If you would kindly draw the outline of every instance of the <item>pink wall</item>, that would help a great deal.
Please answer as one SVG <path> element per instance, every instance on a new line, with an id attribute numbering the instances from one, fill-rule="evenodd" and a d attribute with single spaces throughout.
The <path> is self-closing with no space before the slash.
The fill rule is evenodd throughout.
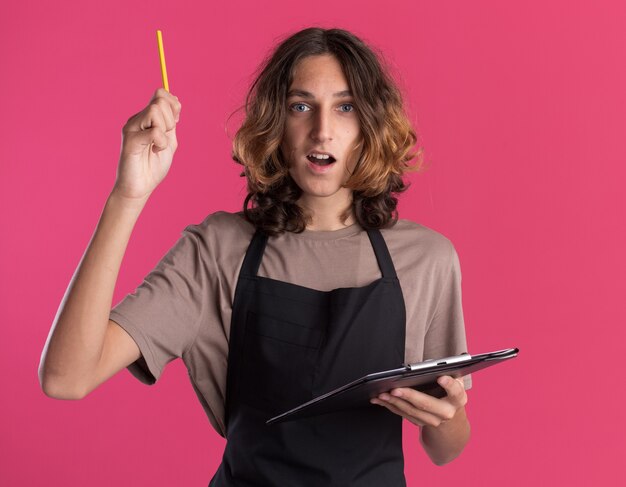
<path id="1" fill-rule="evenodd" d="M 313 25 L 346 27 L 382 49 L 400 73 L 413 119 L 421 136 L 431 170 L 412 178 L 412 190 L 402 198 L 401 214 L 447 235 L 457 247 L 463 272 L 464 306 L 470 354 L 516 346 L 521 352 L 517 359 L 475 375 L 467 407 L 473 435 L 461 457 L 442 468 L 432 465 L 419 445 L 416 427 L 404 425 L 408 485 L 617 485 L 626 432 L 622 411 L 625 395 L 621 374 L 626 322 L 624 302 L 625 236 L 624 214 L 626 79 L 626 3 L 618 1 L 591 2 L 413 1 L 364 4 L 362 0 L 301 2 L 125 2 L 6 2 L 0 21 L 0 121 L 1 159 L 0 196 L 2 273 L 0 295 L 2 398 L 0 402 L 0 484 L 13 486 L 206 485 L 220 462 L 224 443 L 207 422 L 180 361 L 172 362 L 157 385 L 146 388 L 124 371 L 79 402 L 52 400 L 41 392 L 36 375 L 40 354 L 63 294 L 91 236 L 114 180 L 123 124 L 145 105 L 160 82 L 154 29 L 163 29 L 171 91 L 184 103 L 177 133 L 180 145 L 170 173 L 152 197 L 136 227 L 120 273 L 114 303 L 133 290 L 189 223 L 197 223 L 215 209 L 238 210 L 244 195 L 238 167 L 230 159 L 230 141 L 224 129 L 226 118 L 241 102 L 252 72 L 279 35 Z"/>

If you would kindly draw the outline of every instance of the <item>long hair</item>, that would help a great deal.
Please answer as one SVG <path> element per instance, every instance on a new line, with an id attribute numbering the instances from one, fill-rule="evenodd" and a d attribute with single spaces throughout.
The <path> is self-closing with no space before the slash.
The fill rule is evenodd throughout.
<path id="1" fill-rule="evenodd" d="M 421 150 L 413 151 L 417 138 L 404 110 L 403 101 L 400 91 L 374 51 L 355 35 L 343 29 L 325 29 L 312 27 L 302 30 L 283 40 L 259 67 L 259 71 L 246 96 L 244 121 L 234 137 L 232 155 L 234 161 L 245 166 L 241 176 L 247 178 L 247 195 L 243 204 L 245 218 L 268 235 L 277 235 L 286 231 L 303 232 L 311 217 L 296 203 L 302 192 L 289 173 L 289 166 L 280 151 L 286 120 L 286 96 L 293 79 L 294 65 L 307 56 L 332 54 L 340 63 L 352 92 L 360 123 L 362 151 L 353 172 L 343 186 L 352 189 L 352 206 L 340 216 L 345 223 L 352 209 L 359 224 L 364 228 L 381 228 L 393 225 L 397 219 L 397 195 L 408 188 L 402 177 L 407 170 L 421 170 Z M 417 158 L 418 163 L 411 166 L 410 161 Z"/>

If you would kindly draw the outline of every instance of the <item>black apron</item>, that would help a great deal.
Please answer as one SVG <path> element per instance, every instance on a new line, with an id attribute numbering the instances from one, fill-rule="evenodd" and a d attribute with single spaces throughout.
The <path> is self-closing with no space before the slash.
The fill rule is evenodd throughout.
<path id="1" fill-rule="evenodd" d="M 268 237 L 257 230 L 244 257 L 235 292 L 230 333 L 226 393 L 226 446 L 222 462 L 209 487 L 242 486 L 284 487 L 315 486 L 405 487 L 402 439 L 402 418 L 381 406 L 368 404 L 361 408 L 269 425 L 265 420 L 366 374 L 400 366 L 404 362 L 405 342 L 405 306 L 400 285 L 384 239 L 378 230 L 369 230 L 368 234 L 382 274 L 381 278 L 364 287 L 340 288 L 325 292 L 257 275 Z"/>

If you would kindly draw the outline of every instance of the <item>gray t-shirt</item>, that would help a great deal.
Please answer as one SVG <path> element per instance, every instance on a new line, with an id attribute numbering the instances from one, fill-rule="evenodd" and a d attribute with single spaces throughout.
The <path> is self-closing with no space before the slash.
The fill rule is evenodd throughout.
<path id="1" fill-rule="evenodd" d="M 143 356 L 127 368 L 142 383 L 153 384 L 159 378 L 166 364 L 179 357 L 184 361 L 193 387 L 212 425 L 221 436 L 225 436 L 224 410 L 228 348 L 232 307 L 237 280 L 246 250 L 254 233 L 254 227 L 240 214 L 220 211 L 209 215 L 199 224 L 185 226 L 182 235 L 133 293 L 127 295 L 110 311 L 110 319 L 119 324 L 137 343 Z M 410 363 L 467 352 L 461 293 L 461 272 L 457 253 L 452 243 L 441 234 L 420 224 L 401 219 L 393 227 L 381 230 L 394 264 L 402 289 L 406 310 L 406 331 L 405 362 Z M 361 225 L 355 224 L 336 231 L 305 231 L 299 234 L 287 232 L 277 237 L 269 237 L 258 275 L 324 291 L 342 287 L 362 287 L 382 276 L 370 241 Z M 470 374 L 464 378 L 465 389 L 470 389 L 473 381 Z"/>

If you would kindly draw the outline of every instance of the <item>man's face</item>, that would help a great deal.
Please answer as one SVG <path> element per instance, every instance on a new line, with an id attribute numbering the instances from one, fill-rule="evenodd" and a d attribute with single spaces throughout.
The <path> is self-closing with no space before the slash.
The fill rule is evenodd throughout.
<path id="1" fill-rule="evenodd" d="M 290 175 L 303 191 L 302 202 L 306 205 L 322 198 L 330 198 L 342 207 L 346 207 L 351 199 L 351 189 L 341 187 L 352 173 L 360 152 L 355 148 L 360 138 L 360 123 L 349 87 L 341 66 L 333 55 L 316 55 L 304 58 L 295 66 L 293 80 L 287 96 L 287 111 L 285 131 L 281 146 L 282 153 L 289 166 Z M 331 155 L 326 159 L 324 153 Z"/>

